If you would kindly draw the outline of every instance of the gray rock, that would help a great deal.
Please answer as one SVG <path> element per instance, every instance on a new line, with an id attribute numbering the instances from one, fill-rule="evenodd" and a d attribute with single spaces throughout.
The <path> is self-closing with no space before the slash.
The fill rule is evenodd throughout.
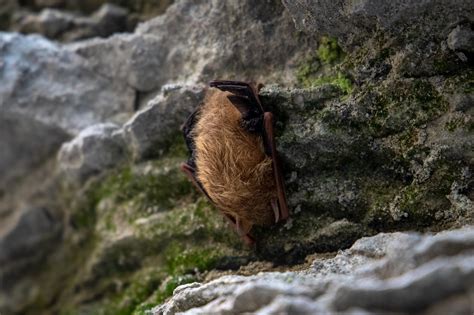
<path id="1" fill-rule="evenodd" d="M 95 73 L 87 66 L 82 58 L 39 36 L 25 36 L 9 33 L 0 33 L 0 52 L 1 60 L 0 67 L 1 71 L 0 76 L 0 110 L 23 114 L 51 126 L 59 127 L 73 134 L 92 124 L 120 119 L 120 115 L 133 112 L 135 92 L 122 82 L 114 81 L 105 78 Z"/>
<path id="2" fill-rule="evenodd" d="M 29 174 L 31 170 L 40 165 L 55 154 L 60 145 L 70 137 L 63 129 L 40 122 L 22 114 L 13 113 L 6 111 L 1 111 L 0 116 L 0 144 L 1 148 L 0 153 L 0 196 L 11 190 L 23 177 Z"/>
<path id="3" fill-rule="evenodd" d="M 166 50 L 156 37 L 147 35 L 133 35 L 116 35 L 108 39 L 94 39 L 69 45 L 68 48 L 78 54 L 85 58 L 93 69 L 104 76 L 109 78 L 116 77 L 138 90 L 145 91 L 156 89 L 159 85 L 157 81 L 160 77 L 160 70 L 166 57 Z"/>
<path id="4" fill-rule="evenodd" d="M 106 37 L 119 32 L 126 32 L 128 29 L 128 11 L 121 7 L 111 4 L 104 4 L 98 10 L 88 17 L 75 14 L 55 9 L 44 9 L 39 13 L 35 13 L 27 11 L 21 11 L 15 14 L 12 29 L 19 32 L 26 33 L 39 33 L 49 38 L 69 42 L 88 38 L 99 37 Z"/>
<path id="5" fill-rule="evenodd" d="M 126 150 L 122 135 L 118 126 L 110 124 L 104 124 L 94 125 L 83 130 L 73 139 L 69 142 L 63 144 L 58 155 L 59 168 L 71 179 L 83 182 L 92 175 L 96 175 L 105 170 L 115 167 L 126 159 Z"/>
<path id="6" fill-rule="evenodd" d="M 448 36 L 447 42 L 450 49 L 455 50 L 465 51 L 467 52 L 474 53 L 474 31 L 469 26 L 465 25 L 458 25 Z"/>
<path id="7" fill-rule="evenodd" d="M 13 15 L 14 11 L 18 9 L 18 2 L 15 0 L 0 0 L 0 30 L 6 29 L 9 25 L 12 14 Z"/>
<path id="8" fill-rule="evenodd" d="M 165 14 L 139 25 L 134 35 L 120 35 L 104 40 L 93 40 L 71 46 L 71 49 L 88 59 L 97 71 L 107 76 L 117 74 L 109 69 L 119 69 L 117 75 L 140 91 L 158 90 L 165 83 L 181 81 L 192 83 L 202 83 L 218 78 L 226 78 L 261 80 L 268 81 L 273 80 L 277 82 L 293 78 L 293 73 L 289 70 L 295 58 L 301 56 L 308 43 L 293 35 L 295 31 L 294 26 L 280 2 L 276 0 L 259 3 L 252 1 L 240 1 L 235 3 L 221 2 L 197 2 L 189 0 L 178 0 L 168 8 Z"/>
<path id="9" fill-rule="evenodd" d="M 181 136 L 180 127 L 186 119 L 203 99 L 204 93 L 203 88 L 196 86 L 173 86 L 175 87 L 165 89 L 157 96 L 149 102 L 148 106 L 136 113 L 123 127 L 126 142 L 133 154 L 134 160 L 141 160 L 160 155 L 170 142 L 178 136 Z"/>
<path id="10" fill-rule="evenodd" d="M 0 286 L 0 309 L 6 301 L 2 301 L 9 291 L 15 284 L 22 277 L 33 267 L 46 257 L 47 254 L 60 243 L 62 227 L 60 220 L 53 215 L 48 209 L 37 207 L 25 208 L 9 220 L 3 222 L 0 226 L 0 279 L 2 279 Z"/>
<path id="11" fill-rule="evenodd" d="M 447 36 L 447 25 L 452 25 L 459 22 L 461 16 L 472 18 L 474 13 L 472 2 L 468 0 L 459 0 L 455 1 L 445 0 L 436 0 L 409 2 L 402 0 L 388 0 L 384 1 L 374 0 L 351 1 L 345 0 L 311 0 L 295 1 L 283 0 L 284 4 L 291 13 L 296 24 L 299 29 L 322 35 L 328 35 L 340 39 L 340 44 L 347 47 L 353 44 L 361 44 L 363 40 L 371 37 L 376 29 L 396 36 L 409 33 L 416 30 L 418 32 L 417 36 L 434 35 L 443 37 Z"/>
<path id="12" fill-rule="evenodd" d="M 261 273 L 255 276 L 226 276 L 204 284 L 196 283 L 178 287 L 169 301 L 153 309 L 152 314 L 173 314 L 179 312 L 186 314 L 240 314 L 244 312 L 252 312 L 258 314 L 331 314 L 335 312 L 342 312 L 346 314 L 406 313 L 427 311 L 439 314 L 455 301 L 461 301 L 456 308 L 463 314 L 468 314 L 473 311 L 472 297 L 471 293 L 474 288 L 474 227 L 470 226 L 459 230 L 443 232 L 435 235 L 423 235 L 412 233 L 400 233 L 382 234 L 361 239 L 348 250 L 341 251 L 333 258 L 318 258 L 309 269 L 298 272 L 274 273 Z"/>

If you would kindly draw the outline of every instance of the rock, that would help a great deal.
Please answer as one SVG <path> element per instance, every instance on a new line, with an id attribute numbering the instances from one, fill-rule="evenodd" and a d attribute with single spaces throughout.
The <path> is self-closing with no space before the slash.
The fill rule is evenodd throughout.
<path id="1" fill-rule="evenodd" d="M 33 207 L 31 208 L 25 208 L 10 220 L 3 221 L 0 227 L 0 277 L 2 280 L 0 284 L 0 310 L 4 310 L 8 313 L 18 307 L 13 299 L 18 297 L 18 287 L 15 287 L 23 278 L 34 273 L 39 263 L 60 243 L 62 227 L 60 220 L 57 218 L 47 209 L 39 207 Z"/>
<path id="2" fill-rule="evenodd" d="M 81 57 L 50 42 L 43 38 L 36 36 L 23 36 L 16 34 L 0 33 L 0 54 L 2 62 L 0 66 L 2 70 L 0 78 L 0 106 L 1 110 L 25 115 L 48 125 L 63 128 L 67 133 L 75 134 L 84 128 L 93 124 L 108 121 L 120 120 L 122 114 L 130 114 L 133 110 L 135 92 L 121 82 L 107 79 L 95 73 L 86 65 Z"/>
<path id="3" fill-rule="evenodd" d="M 468 26 L 464 25 L 464 26 L 459 25 L 451 31 L 448 36 L 447 42 L 450 49 L 454 50 L 463 51 L 471 53 L 474 53 L 474 31 Z"/>
<path id="4" fill-rule="evenodd" d="M 126 156 L 126 150 L 121 131 L 118 126 L 109 123 L 90 126 L 82 131 L 73 139 L 69 142 L 63 144 L 58 155 L 59 168 L 71 179 L 82 182 L 91 176 L 96 175 L 105 170 L 115 167 L 125 160 Z"/>
<path id="5" fill-rule="evenodd" d="M 40 122 L 21 114 L 11 113 L 4 110 L 0 116 L 0 147 L 9 149 L 0 149 L 0 196 L 2 196 L 13 187 L 25 176 L 29 174 L 31 170 L 41 164 L 55 154 L 60 145 L 70 137 L 63 129 Z"/>
<path id="6" fill-rule="evenodd" d="M 181 137 L 180 127 L 186 119 L 203 99 L 204 95 L 204 91 L 201 87 L 195 86 L 173 86 L 166 88 L 157 96 L 143 109 L 136 113 L 123 127 L 125 139 L 132 153 L 135 160 L 141 160 L 155 156 L 159 156 L 171 141 L 177 137 Z"/>
<path id="7" fill-rule="evenodd" d="M 403 0 L 390 1 L 364 0 L 355 2 L 346 0 L 329 1 L 307 0 L 298 2 L 283 0 L 284 4 L 291 14 L 298 28 L 306 31 L 338 38 L 341 45 L 345 47 L 361 43 L 374 34 L 376 29 L 396 36 L 409 33 L 416 30 L 420 38 L 428 34 L 442 37 L 447 35 L 446 26 L 459 22 L 459 16 L 472 16 L 474 9 L 470 0 L 451 1 L 447 0 L 440 1 L 434 0 L 407 3 Z"/>
<path id="8" fill-rule="evenodd" d="M 18 6 L 18 2 L 15 0 L 0 0 L 0 30 L 3 30 L 8 28 L 10 21 L 11 17 L 13 14 L 15 10 L 17 10 Z"/>
<path id="9" fill-rule="evenodd" d="M 128 10 L 111 4 L 105 4 L 90 17 L 86 17 L 54 9 L 44 9 L 38 14 L 25 11 L 21 12 L 16 15 L 13 29 L 23 33 L 39 33 L 51 39 L 58 39 L 67 42 L 96 37 L 107 37 L 115 33 L 128 31 Z"/>
<path id="10" fill-rule="evenodd" d="M 30 173 L 32 169 L 54 155 L 61 143 L 87 126 L 106 121 L 120 121 L 133 110 L 135 92 L 120 82 L 115 82 L 96 74 L 87 67 L 82 58 L 42 38 L 35 36 L 23 36 L 16 34 L 0 33 L 0 97 L 1 125 L 0 146 L 10 148 L 0 153 L 0 190 L 4 190 L 12 183 Z"/>
<path id="11" fill-rule="evenodd" d="M 97 71 L 106 76 L 115 75 L 110 69 L 119 69 L 118 76 L 140 91 L 157 90 L 166 83 L 181 81 L 191 83 L 203 83 L 218 78 L 250 79 L 268 82 L 274 80 L 281 81 L 285 78 L 292 79 L 290 68 L 296 58 L 300 56 L 309 43 L 299 40 L 294 34 L 294 27 L 282 5 L 276 0 L 258 4 L 252 1 L 241 1 L 235 4 L 224 2 L 215 3 L 207 2 L 198 3 L 188 0 L 178 0 L 162 15 L 140 25 L 134 35 L 118 35 L 105 40 L 92 40 L 71 46 L 72 50 L 88 59 Z"/>
<path id="12" fill-rule="evenodd" d="M 473 311 L 471 292 L 473 288 L 474 270 L 474 227 L 470 226 L 459 230 L 443 232 L 435 235 L 423 235 L 412 233 L 388 233 L 360 239 L 349 249 L 340 252 L 333 258 L 317 258 L 310 268 L 299 272 L 273 273 L 263 273 L 253 276 L 225 276 L 204 284 L 195 283 L 178 287 L 169 301 L 153 309 L 152 314 L 173 314 L 179 312 L 186 314 L 239 314 L 244 311 L 259 314 L 304 314 L 344 312 L 350 314 L 405 313 L 430 311 L 436 313 L 446 309 L 446 305 L 453 305 L 453 301 L 467 301 L 457 304 L 460 311 L 467 314 Z"/>
<path id="13" fill-rule="evenodd" d="M 288 263 L 302 262 L 307 254 L 316 251 L 330 251 L 349 246 L 361 236 L 371 234 L 372 229 L 382 231 L 389 226 L 404 226 L 408 229 L 416 228 L 420 221 L 432 226 L 460 225 L 461 221 L 472 223 L 474 212 L 468 209 L 472 202 L 472 188 L 467 183 L 471 181 L 472 155 L 468 148 L 472 146 L 472 132 L 468 129 L 470 119 L 468 100 L 456 106 L 462 113 L 447 104 L 454 94 L 460 99 L 471 99 L 462 82 L 450 90 L 434 87 L 451 84 L 450 80 L 463 82 L 464 74 L 450 78 L 439 77 L 439 83 L 432 83 L 427 79 L 386 79 L 378 84 L 371 82 L 358 86 L 344 101 L 335 83 L 307 89 L 282 88 L 269 85 L 261 90 L 262 103 L 276 114 L 278 134 L 276 141 L 284 167 L 289 205 L 292 210 L 291 219 L 286 225 L 274 227 L 270 231 L 256 231 L 259 254 L 262 259 Z M 460 197 L 452 187 L 462 185 Z"/>
<path id="14" fill-rule="evenodd" d="M 127 30 L 127 19 L 128 11 L 121 7 L 108 3 L 103 5 L 100 9 L 93 14 L 92 19 L 96 21 L 97 25 L 95 27 L 97 32 L 97 36 L 102 37 L 106 37 L 111 35 L 115 33 L 123 32 Z"/>
<path id="15" fill-rule="evenodd" d="M 149 91 L 157 88 L 159 85 L 156 80 L 160 78 L 160 69 L 163 65 L 166 50 L 154 36 L 145 35 L 141 36 L 137 35 L 127 35 L 116 35 L 108 39 L 94 39 L 69 45 L 69 49 L 82 56 L 90 64 L 93 69 L 107 78 L 116 77 L 139 91 Z"/>

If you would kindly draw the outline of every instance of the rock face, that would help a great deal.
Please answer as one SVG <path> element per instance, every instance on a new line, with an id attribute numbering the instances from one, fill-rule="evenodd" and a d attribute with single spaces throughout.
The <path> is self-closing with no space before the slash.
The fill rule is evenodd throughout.
<path id="1" fill-rule="evenodd" d="M 472 4 L 469 0 L 450 1 L 446 0 L 432 0 L 420 2 L 407 2 L 403 0 L 387 1 L 365 0 L 355 2 L 344 0 L 331 1 L 327 0 L 308 0 L 298 1 L 282 0 L 286 7 L 291 13 L 298 28 L 323 35 L 328 35 L 340 39 L 341 44 L 347 47 L 354 44 L 359 44 L 363 41 L 373 36 L 376 30 L 389 34 L 397 36 L 402 33 L 409 34 L 414 31 L 418 32 L 419 39 L 423 40 L 424 35 L 445 37 L 448 33 L 453 23 L 462 23 L 461 15 L 472 22 L 474 11 Z"/>
<path id="2" fill-rule="evenodd" d="M 5 149 L 0 150 L 0 173 L 2 174 L 0 178 L 0 196 L 2 196 L 18 181 L 26 174 L 52 156 L 60 145 L 70 137 L 63 129 L 39 122 L 22 114 L 11 113 L 3 109 L 0 118 L 0 146 Z"/>
<path id="3" fill-rule="evenodd" d="M 473 103 L 472 4 L 466 0 L 388 1 L 311 1 L 204 1 L 178 0 L 163 14 L 140 25 L 135 32 L 60 45 L 39 37 L 0 32 L 0 307 L 1 314 L 140 314 L 153 308 L 155 313 L 189 312 L 230 314 L 248 312 L 263 314 L 300 313 L 448 313 L 455 309 L 462 313 L 472 313 L 474 195 L 473 188 Z M 276 116 L 276 139 L 282 162 L 291 215 L 287 223 L 252 230 L 258 244 L 248 249 L 204 197 L 197 193 L 180 169 L 188 154 L 179 127 L 202 99 L 210 79 L 253 80 L 268 84 L 260 93 L 263 105 Z M 63 11 L 40 13 L 42 29 L 61 37 L 69 32 L 71 23 L 86 30 L 92 25 Z M 104 1 L 34 0 L 22 1 L 35 9 L 84 7 L 88 15 Z M 168 5 L 171 1 L 116 1 L 128 8 Z M 313 260 L 311 267 L 297 273 L 293 265 Z M 98 17 L 123 16 L 106 8 Z M 467 224 L 468 228 L 432 235 L 428 232 L 457 229 Z M 382 234 L 403 230 L 420 232 Z"/>
<path id="4" fill-rule="evenodd" d="M 39 33 L 51 39 L 55 39 L 67 42 L 96 37 L 107 37 L 115 33 L 128 31 L 134 26 L 129 24 L 127 10 L 117 6 L 109 4 L 105 4 L 97 11 L 89 17 L 78 16 L 75 14 L 63 12 L 55 9 L 45 9 L 38 14 L 24 12 L 15 16 L 15 22 L 14 30 L 23 33 Z"/>
<path id="5" fill-rule="evenodd" d="M 135 92 L 124 83 L 106 79 L 92 71 L 81 57 L 62 48 L 55 44 L 37 36 L 23 36 L 16 34 L 0 33 L 0 99 L 1 123 L 0 146 L 10 148 L 0 153 L 0 190 L 25 175 L 32 169 L 51 157 L 65 140 L 89 125 L 107 121 L 123 121 L 133 110 Z"/>
<path id="6" fill-rule="evenodd" d="M 133 80 L 130 84 L 141 91 L 153 90 L 164 84 L 179 81 L 192 83 L 209 81 L 221 77 L 236 79 L 250 79 L 264 81 L 282 81 L 287 78 L 285 73 L 297 57 L 301 55 L 302 47 L 306 47 L 307 43 L 294 36 L 294 27 L 282 5 L 277 1 L 257 2 L 247 1 L 232 3 L 213 1 L 197 2 L 188 0 L 179 0 L 169 8 L 165 14 L 140 25 L 134 35 L 122 35 L 104 40 L 94 40 L 73 46 L 72 50 L 88 59 L 95 69 L 106 76 L 111 74 L 110 68 L 119 69 L 118 74 L 124 81 Z M 113 55 L 113 63 L 109 63 Z"/>
<path id="7" fill-rule="evenodd" d="M 164 88 L 162 93 L 149 102 L 147 106 L 132 117 L 124 126 L 124 135 L 133 155 L 136 160 L 143 160 L 151 157 L 160 155 L 160 150 L 162 151 L 171 140 L 179 136 L 179 128 L 187 118 L 202 100 L 204 96 L 204 91 L 201 87 L 195 86 L 170 86 Z"/>
<path id="8" fill-rule="evenodd" d="M 24 36 L 7 33 L 0 33 L 0 50 L 2 61 L 1 66 L 2 70 L 0 80 L 5 83 L 0 86 L 0 108 L 5 111 L 26 115 L 46 124 L 59 127 L 70 133 L 76 133 L 89 125 L 107 120 L 113 120 L 123 113 L 130 113 L 133 109 L 135 95 L 133 90 L 121 82 L 106 79 L 91 70 L 80 56 L 63 49 L 56 44 L 37 36 Z"/>
<path id="9" fill-rule="evenodd" d="M 258 314 L 306 314 L 342 312 L 346 314 L 406 313 L 439 314 L 455 309 L 459 314 L 468 314 L 474 311 L 472 296 L 474 273 L 474 227 L 467 227 L 463 229 L 431 235 L 422 235 L 414 233 L 388 233 L 360 239 L 349 249 L 339 252 L 334 258 L 316 258 L 309 269 L 298 272 L 274 273 L 262 273 L 251 277 L 237 276 L 226 276 L 205 284 L 194 283 L 178 287 L 170 301 L 152 310 L 152 314 L 174 314 L 180 312 L 184 314 L 241 314 L 247 312 Z"/>
<path id="10" fill-rule="evenodd" d="M 87 128 L 78 134 L 78 136 L 71 141 L 63 144 L 58 154 L 58 158 L 61 169 L 65 172 L 67 176 L 80 182 L 103 171 L 118 166 L 126 157 L 126 148 L 119 127 L 113 124 L 99 124 Z"/>
<path id="11" fill-rule="evenodd" d="M 59 219 L 47 209 L 43 208 L 25 208 L 12 219 L 12 222 L 7 221 L 3 221 L 0 227 L 0 309 L 5 312 L 10 313 L 21 311 L 22 307 L 22 299 L 29 297 L 22 296 L 22 292 L 29 292 L 24 287 L 22 288 L 18 280 L 25 277 L 25 275 L 34 273 L 38 265 L 43 262 L 49 253 L 59 245 L 61 237 L 62 227 Z"/>

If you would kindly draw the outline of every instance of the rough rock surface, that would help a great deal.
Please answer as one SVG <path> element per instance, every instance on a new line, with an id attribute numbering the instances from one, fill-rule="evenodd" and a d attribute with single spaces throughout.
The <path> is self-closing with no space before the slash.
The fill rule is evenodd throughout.
<path id="1" fill-rule="evenodd" d="M 196 86 L 182 86 L 176 85 L 164 87 L 161 93 L 149 102 L 147 106 L 135 114 L 123 127 L 125 139 L 135 159 L 140 160 L 160 155 L 160 153 L 167 144 L 178 136 L 180 127 L 187 118 L 202 100 L 204 96 L 204 92 L 203 88 Z"/>
<path id="2" fill-rule="evenodd" d="M 260 2 L 252 1 L 242 1 L 236 2 L 179 0 L 170 7 L 165 14 L 140 25 L 134 35 L 118 35 L 109 39 L 88 41 L 72 46 L 72 50 L 88 59 L 97 71 L 106 76 L 115 75 L 110 69 L 119 69 L 117 75 L 125 81 L 133 80 L 130 84 L 141 91 L 155 90 L 164 84 L 180 81 L 192 83 L 209 81 L 216 78 L 250 79 L 264 81 L 283 81 L 290 78 L 286 72 L 294 63 L 308 43 L 294 35 L 294 27 L 284 7 L 276 0 Z"/>
<path id="3" fill-rule="evenodd" d="M 63 144 L 58 155 L 58 160 L 60 169 L 65 172 L 67 176 L 80 182 L 83 181 L 91 176 L 96 175 L 108 169 L 115 167 L 125 160 L 126 156 L 126 150 L 124 140 L 120 128 L 116 125 L 110 123 L 104 124 L 94 125 L 83 130 L 71 141 Z"/>
<path id="4" fill-rule="evenodd" d="M 261 314 L 290 312 L 315 313 L 329 311 L 377 313 L 381 310 L 406 312 L 447 313 L 455 308 L 470 310 L 472 304 L 466 283 L 472 277 L 471 228 L 433 237 L 410 234 L 384 234 L 352 244 L 362 237 L 403 230 L 414 230 L 422 233 L 452 229 L 474 223 L 473 128 L 472 8 L 463 0 L 457 5 L 447 1 L 285 1 L 286 8 L 279 0 L 205 1 L 177 0 L 165 14 L 142 24 L 134 33 L 64 45 L 55 44 L 40 37 L 0 34 L 0 104 L 1 140 L 9 146 L 8 151 L 0 150 L 9 179 L 0 198 L 0 238 L 8 236 L 10 250 L 2 267 L 14 265 L 28 235 L 40 240 L 26 272 L 16 273 L 9 289 L 1 292 L 0 309 L 1 314 L 140 314 L 166 301 L 178 284 L 205 282 L 223 274 L 254 275 L 180 287 L 167 307 L 218 309 L 227 312 L 258 310 Z M 179 126 L 201 99 L 206 80 L 227 79 L 263 81 L 268 86 L 260 92 L 263 104 L 275 113 L 277 143 L 282 159 L 291 215 L 286 224 L 252 230 L 258 241 L 256 248 L 245 248 L 235 232 L 228 227 L 218 212 L 197 193 L 178 167 L 188 157 Z M 39 214 L 25 235 L 14 232 L 24 209 L 46 209 L 58 219 L 62 237 L 53 238 Z M 69 0 L 28 1 L 34 6 L 67 6 L 96 2 Z M 311 269 L 296 273 L 291 265 L 303 263 L 311 254 L 318 258 Z M 86 179 L 74 188 L 63 180 L 68 171 Z M 82 133 L 65 147 L 57 164 L 56 151 L 61 143 Z M 93 125 L 115 122 L 117 126 L 86 129 Z M 135 157 L 120 162 L 124 148 Z M 353 247 L 330 260 L 326 254 Z M 134 1 L 137 6 L 170 2 Z M 123 137 L 124 144 L 115 143 L 115 135 Z M 259 271 L 283 271 L 256 276 Z M 302 30 L 295 30 L 291 15 Z M 62 162 L 67 172 L 57 172 Z M 403 296 L 404 303 L 393 303 Z M 435 298 L 440 304 L 430 306 Z"/>
<path id="5" fill-rule="evenodd" d="M 55 153 L 62 143 L 85 127 L 101 122 L 112 121 L 122 122 L 132 113 L 135 96 L 135 92 L 123 83 L 104 78 L 91 70 L 80 56 L 63 49 L 58 45 L 38 36 L 23 36 L 11 33 L 0 33 L 0 99 L 1 125 L 0 146 L 10 148 L 0 152 L 0 171 L 3 175 L 0 180 L 0 190 L 25 175 Z"/>
<path id="6" fill-rule="evenodd" d="M 0 191 L 0 196 L 4 195 L 6 191 L 10 190 L 12 185 L 19 180 L 32 169 L 33 169 L 51 157 L 62 143 L 70 137 L 63 129 L 39 122 L 25 115 L 13 113 L 1 109 L 0 122 L 0 145 L 3 149 L 0 152 Z"/>
<path id="7" fill-rule="evenodd" d="M 411 2 L 400 0 L 388 1 L 366 0 L 359 1 L 339 0 L 301 0 L 295 1 L 283 0 L 283 2 L 292 15 L 297 27 L 306 31 L 324 35 L 328 35 L 340 39 L 341 44 L 345 46 L 358 45 L 380 31 L 387 34 L 398 36 L 402 34 L 412 35 L 411 41 L 415 36 L 422 40 L 426 40 L 439 36 L 443 37 L 448 35 L 450 27 L 454 24 L 472 21 L 474 12 L 472 2 L 468 0 L 434 0 Z M 411 32 L 417 32 L 416 36 Z"/>
<path id="8" fill-rule="evenodd" d="M 7 304 L 12 308 L 6 308 L 6 312 L 20 311 L 22 307 L 21 294 L 28 291 L 19 285 L 19 279 L 28 274 L 34 273 L 35 267 L 45 260 L 48 254 L 57 247 L 61 238 L 62 226 L 60 221 L 49 209 L 32 207 L 24 209 L 8 220 L 1 222 L 0 227 L 0 310 Z"/>
<path id="9" fill-rule="evenodd" d="M 383 233 L 372 237 L 360 238 L 351 248 L 338 252 L 334 258 L 316 258 L 309 269 L 297 272 L 275 273 L 261 273 L 251 277 L 237 276 L 226 276 L 205 284 L 193 283 L 178 287 L 169 301 L 153 309 L 152 314 L 174 314 L 180 312 L 187 314 L 241 314 L 247 312 L 258 314 L 323 314 L 337 312 L 348 314 L 405 313 L 441 314 L 445 311 L 454 309 L 461 314 L 469 314 L 474 311 L 473 294 L 474 284 L 474 230 L 472 226 L 461 229 L 432 235 L 425 235 L 414 233 Z"/>
<path id="10" fill-rule="evenodd" d="M 128 31 L 130 27 L 127 16 L 128 12 L 123 8 L 110 4 L 104 4 L 99 10 L 89 17 L 84 17 L 54 9 L 44 9 L 38 14 L 26 12 L 18 14 L 14 17 L 14 30 L 23 33 L 38 33 L 51 39 L 55 39 L 67 42 L 80 40 L 95 37 L 107 37 L 115 33 Z"/>
<path id="11" fill-rule="evenodd" d="M 0 109 L 5 111 L 23 114 L 51 126 L 59 127 L 73 134 L 92 124 L 110 120 L 119 119 L 119 115 L 133 111 L 135 92 L 122 82 L 104 78 L 90 69 L 81 57 L 39 36 L 23 36 L 11 33 L 0 33 L 0 46 L 1 66 L 0 80 L 4 83 L 0 87 Z"/>

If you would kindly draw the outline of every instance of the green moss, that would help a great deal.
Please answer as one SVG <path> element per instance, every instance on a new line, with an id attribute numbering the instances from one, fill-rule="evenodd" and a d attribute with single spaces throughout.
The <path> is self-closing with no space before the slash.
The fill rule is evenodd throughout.
<path id="1" fill-rule="evenodd" d="M 223 255 L 214 247 L 209 247 L 187 248 L 181 244 L 176 242 L 168 246 L 164 255 L 165 257 L 165 266 L 168 273 L 172 275 L 182 274 L 193 271 L 203 271 L 212 269 L 218 260 Z"/>
<path id="2" fill-rule="evenodd" d="M 333 64 L 341 61 L 345 56 L 345 54 L 338 44 L 336 38 L 322 37 L 319 46 L 317 50 L 317 54 L 319 58 L 323 63 L 328 64 Z"/>
<path id="3" fill-rule="evenodd" d="M 450 132 L 453 132 L 459 128 L 463 127 L 464 125 L 464 119 L 461 117 L 454 117 L 445 123 L 445 129 Z"/>
<path id="4" fill-rule="evenodd" d="M 377 136 L 383 136 L 417 127 L 433 119 L 446 111 L 448 107 L 448 103 L 439 94 L 428 81 L 420 79 L 398 81 L 388 86 L 384 86 L 373 89 L 366 87 L 366 93 L 359 102 L 365 106 L 370 118 L 368 121 L 369 132 Z"/>
<path id="5" fill-rule="evenodd" d="M 346 76 L 339 72 L 335 75 L 325 76 L 316 76 L 312 70 L 304 71 L 299 70 L 297 75 L 298 77 L 298 81 L 306 88 L 316 87 L 328 84 L 336 87 L 345 94 L 350 94 L 353 88 L 351 80 Z"/>
<path id="6" fill-rule="evenodd" d="M 316 77 L 321 67 L 321 64 L 318 57 L 313 55 L 313 56 L 308 57 L 304 62 L 300 63 L 300 64 L 296 72 L 296 77 L 299 83 L 303 85 L 305 87 L 310 87 L 312 78 Z"/>
<path id="7" fill-rule="evenodd" d="M 173 292 L 178 286 L 194 282 L 197 280 L 195 276 L 191 275 L 175 275 L 166 279 L 161 286 L 159 290 L 154 293 L 151 299 L 155 304 L 155 305 L 163 303 L 166 299 L 172 296 Z"/>
<path id="8" fill-rule="evenodd" d="M 296 77 L 299 83 L 304 87 L 314 87 L 329 84 L 333 85 L 339 88 L 343 93 L 347 94 L 352 91 L 352 83 L 350 79 L 340 71 L 335 69 L 333 66 L 341 62 L 345 58 L 345 54 L 337 44 L 337 40 L 333 38 L 323 37 L 315 54 L 309 56 L 299 64 L 296 73 Z"/>

